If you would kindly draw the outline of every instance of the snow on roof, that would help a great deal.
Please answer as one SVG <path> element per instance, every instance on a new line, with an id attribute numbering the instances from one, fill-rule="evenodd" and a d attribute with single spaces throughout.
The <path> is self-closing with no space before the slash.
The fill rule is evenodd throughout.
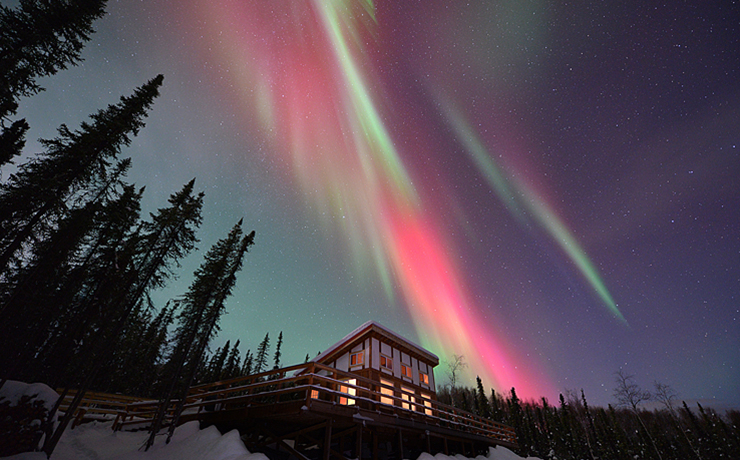
<path id="1" fill-rule="evenodd" d="M 384 335 L 391 339 L 407 346 L 417 353 L 438 364 L 440 359 L 434 354 L 413 342 L 399 335 L 382 325 L 371 320 L 366 322 L 348 334 L 346 336 L 313 359 L 309 362 L 320 362 L 332 355 L 336 351 L 364 333 L 374 329 Z"/>

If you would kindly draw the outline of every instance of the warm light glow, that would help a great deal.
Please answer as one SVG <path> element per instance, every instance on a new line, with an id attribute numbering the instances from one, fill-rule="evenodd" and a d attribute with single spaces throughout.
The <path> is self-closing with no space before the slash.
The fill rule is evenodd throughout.
<path id="1" fill-rule="evenodd" d="M 431 399 L 430 401 L 431 395 L 427 393 L 422 393 L 424 409 L 423 409 L 425 414 L 428 415 L 432 415 L 432 409 L 431 411 L 432 404 Z"/>
<path id="2" fill-rule="evenodd" d="M 356 353 L 352 353 L 350 356 L 350 366 L 358 366 L 363 364 L 364 362 L 364 351 L 361 351 Z"/>
<path id="3" fill-rule="evenodd" d="M 352 396 L 357 396 L 357 389 L 350 386 L 340 385 L 340 392 Z M 345 405 L 352 405 L 356 404 L 356 400 L 354 398 L 340 397 L 340 404 Z M 356 387 L 357 382 L 356 379 L 349 379 L 344 382 L 348 384 Z"/>
<path id="4" fill-rule="evenodd" d="M 380 402 L 384 404 L 394 405 L 394 401 L 392 397 L 394 396 L 393 382 L 387 380 L 381 379 L 380 381 L 383 385 L 380 390 L 381 394 Z M 386 395 L 388 396 L 381 396 Z"/>
<path id="5" fill-rule="evenodd" d="M 410 393 L 413 393 L 413 389 L 407 387 L 401 386 L 402 392 L 401 396 L 404 401 L 410 401 L 408 402 L 403 402 L 402 403 L 402 407 L 405 409 L 411 410 L 412 408 L 412 404 L 408 403 L 413 402 L 413 398 L 414 399 Z"/>

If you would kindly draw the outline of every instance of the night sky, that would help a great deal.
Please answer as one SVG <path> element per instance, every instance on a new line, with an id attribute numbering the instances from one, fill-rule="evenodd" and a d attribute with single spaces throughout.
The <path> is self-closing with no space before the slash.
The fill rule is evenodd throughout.
<path id="1" fill-rule="evenodd" d="M 332 0 L 272 1 L 253 0 L 111 1 L 84 53 L 85 63 L 41 82 L 48 91 L 21 102 L 21 113 L 31 123 L 28 152 L 41 149 L 34 139 L 52 137 L 60 123 L 75 127 L 90 114 L 162 72 L 165 82 L 144 129 L 125 153 L 133 158 L 132 182 L 146 186 L 145 210 L 165 206 L 167 196 L 193 177 L 206 194 L 200 250 L 183 263 L 180 278 L 155 297 L 160 304 L 184 292 L 204 252 L 240 218 L 257 234 L 213 346 L 241 338 L 243 351 L 254 350 L 265 333 L 284 333 L 283 362 L 289 365 L 315 355 L 367 320 L 375 320 L 429 349 L 442 359 L 437 378 L 444 382 L 445 361 L 455 352 L 469 363 L 465 384 L 480 375 L 486 387 L 506 392 L 514 385 L 520 397 L 557 399 L 559 391 L 583 389 L 592 405 L 613 402 L 614 372 L 622 368 L 647 389 L 656 381 L 671 385 L 685 400 L 709 400 L 714 406 L 740 405 L 740 28 L 740 7 L 737 2 L 551 2 L 516 0 L 489 2 Z"/>

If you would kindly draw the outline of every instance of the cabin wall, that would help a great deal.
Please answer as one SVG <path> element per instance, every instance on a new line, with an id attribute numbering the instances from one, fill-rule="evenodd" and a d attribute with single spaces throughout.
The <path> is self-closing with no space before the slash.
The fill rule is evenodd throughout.
<path id="1" fill-rule="evenodd" d="M 337 369 L 344 371 L 349 371 L 349 353 L 340 356 L 336 361 L 334 367 Z"/>
<path id="2" fill-rule="evenodd" d="M 349 372 L 356 372 L 361 370 L 370 368 L 370 349 L 371 339 L 366 339 L 338 357 L 330 366 L 342 371 Z M 360 351 L 364 351 L 362 363 L 354 366 L 350 365 L 350 361 L 351 355 Z"/>
<path id="3" fill-rule="evenodd" d="M 371 358 L 371 368 L 376 370 L 380 370 L 380 343 L 377 338 L 372 338 L 370 341 L 371 352 L 370 350 Z"/>
<path id="4" fill-rule="evenodd" d="M 381 375 L 391 376 L 400 383 L 412 384 L 434 393 L 435 387 L 433 368 L 434 367 L 374 337 L 366 339 L 339 356 L 331 365 L 340 370 L 350 372 L 355 372 L 372 369 L 380 372 Z M 363 360 L 361 364 L 354 366 L 350 365 L 351 354 L 363 351 Z M 392 371 L 381 366 L 381 355 L 392 359 Z M 402 365 L 409 366 L 411 370 L 411 378 L 402 375 Z M 420 372 L 427 374 L 429 378 L 429 384 L 424 384 L 420 379 Z"/>
<path id="5" fill-rule="evenodd" d="M 408 396 L 400 391 L 402 389 L 407 392 L 415 393 L 419 398 L 424 397 L 436 400 L 436 392 L 433 366 L 423 362 L 414 356 L 385 342 L 382 337 L 372 336 L 365 339 L 351 347 L 347 347 L 339 352 L 343 353 L 332 362 L 327 364 L 341 371 L 356 373 L 380 381 L 392 384 L 396 389 L 395 396 L 405 399 L 422 403 L 423 400 Z M 363 352 L 363 359 L 359 364 L 351 365 L 352 354 Z M 381 366 L 381 360 L 384 357 L 392 360 L 392 370 Z M 410 376 L 403 375 L 402 365 L 410 368 Z M 421 378 L 420 371 L 428 376 L 428 384 L 424 383 Z M 386 403 L 394 404 L 390 398 Z M 400 403 L 401 406 L 406 407 L 406 403 Z"/>

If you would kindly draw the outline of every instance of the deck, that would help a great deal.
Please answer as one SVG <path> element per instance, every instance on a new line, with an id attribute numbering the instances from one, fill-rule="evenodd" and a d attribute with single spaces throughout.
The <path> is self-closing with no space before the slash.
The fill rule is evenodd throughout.
<path id="1" fill-rule="evenodd" d="M 474 455 L 484 453 L 492 446 L 516 447 L 516 437 L 512 428 L 407 391 L 316 363 L 310 362 L 303 364 L 253 375 L 196 386 L 190 389 L 180 423 L 198 419 L 203 426 L 215 425 L 222 430 L 239 429 L 250 451 L 265 452 L 271 459 L 326 460 L 346 460 L 351 458 L 381 460 L 414 458 L 421 452 Z M 129 403 L 116 419 L 115 429 L 148 425 L 159 405 L 155 400 Z"/>

